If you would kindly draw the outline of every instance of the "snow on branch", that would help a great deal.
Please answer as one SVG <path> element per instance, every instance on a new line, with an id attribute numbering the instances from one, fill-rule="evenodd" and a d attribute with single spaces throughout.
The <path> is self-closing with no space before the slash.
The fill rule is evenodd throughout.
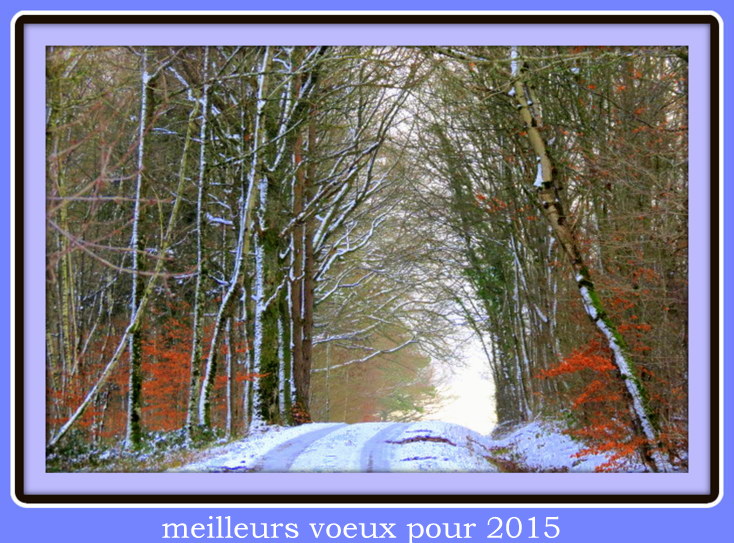
<path id="1" fill-rule="evenodd" d="M 417 343 L 417 338 L 413 338 L 394 348 L 385 350 L 375 350 L 370 354 L 361 358 L 352 360 L 329 367 L 323 368 L 312 369 L 310 373 L 317 373 L 329 370 L 330 371 L 351 365 L 364 363 L 378 356 L 385 354 L 391 354 L 399 351 L 412 344 Z"/>
<path id="2" fill-rule="evenodd" d="M 219 224 L 225 226 L 233 226 L 234 224 L 232 221 L 221 217 L 216 217 L 207 212 L 206 215 L 206 219 L 209 224 Z"/>

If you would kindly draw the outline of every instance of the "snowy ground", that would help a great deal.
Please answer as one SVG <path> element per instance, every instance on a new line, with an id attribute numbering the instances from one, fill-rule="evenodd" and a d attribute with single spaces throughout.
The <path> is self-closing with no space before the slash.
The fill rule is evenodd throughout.
<path id="1" fill-rule="evenodd" d="M 293 439 L 316 431 L 343 426 L 339 423 L 314 423 L 291 427 L 270 426 L 244 439 L 223 447 L 212 449 L 210 456 L 177 469 L 174 471 L 197 472 L 254 471 L 258 463 L 263 460 L 269 451 Z"/>
<path id="2" fill-rule="evenodd" d="M 491 457 L 506 471 L 557 472 L 595 472 L 597 467 L 610 459 L 605 455 L 585 455 L 581 457 L 575 456 L 585 447 L 583 443 L 573 439 L 564 432 L 559 424 L 546 421 L 534 421 L 525 425 L 517 427 L 499 439 L 490 440 Z M 624 471 L 629 472 L 644 471 L 643 466 L 629 462 Z"/>
<path id="3" fill-rule="evenodd" d="M 489 448 L 488 438 L 465 427 L 456 424 L 434 421 L 425 421 L 411 424 L 394 443 L 392 459 L 393 472 L 498 472 L 496 465 L 488 460 Z"/>
<path id="4" fill-rule="evenodd" d="M 434 421 L 424 421 L 415 423 L 362 423 L 358 424 L 316 423 L 287 428 L 270 427 L 243 440 L 214 450 L 205 458 L 176 470 L 188 472 L 493 472 L 501 471 L 548 472 L 592 472 L 608 459 L 602 455 L 575 457 L 584 445 L 568 437 L 556 424 L 536 421 L 517 428 L 495 440 L 457 424 Z M 629 471 L 639 471 L 641 466 L 630 466 Z"/>
<path id="5" fill-rule="evenodd" d="M 489 453 L 485 437 L 465 427 L 450 423 L 432 421 L 415 423 L 362 423 L 358 424 L 322 423 L 307 424 L 290 428 L 272 427 L 247 439 L 213 451 L 211 456 L 175 470 L 189 472 L 372 472 L 492 472 L 498 469 L 486 458 Z"/>

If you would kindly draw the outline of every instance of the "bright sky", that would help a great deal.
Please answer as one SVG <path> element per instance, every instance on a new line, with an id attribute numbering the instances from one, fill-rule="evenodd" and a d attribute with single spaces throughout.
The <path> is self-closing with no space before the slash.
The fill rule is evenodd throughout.
<path id="1" fill-rule="evenodd" d="M 426 416 L 426 420 L 437 420 L 460 424 L 485 435 L 491 432 L 496 424 L 496 417 L 494 397 L 494 386 L 486 358 L 478 341 L 474 340 L 467 342 L 463 354 L 463 364 L 452 368 L 437 364 L 435 369 L 438 377 L 438 382 L 444 384 L 437 386 L 442 405 L 437 411 Z"/>

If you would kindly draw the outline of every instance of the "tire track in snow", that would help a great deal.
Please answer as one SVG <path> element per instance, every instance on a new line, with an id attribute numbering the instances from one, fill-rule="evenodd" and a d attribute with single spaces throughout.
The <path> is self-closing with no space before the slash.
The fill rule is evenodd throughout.
<path id="1" fill-rule="evenodd" d="M 394 423 L 378 432 L 366 442 L 362 449 L 361 456 L 361 470 L 364 472 L 375 472 L 380 473 L 391 472 L 391 449 L 387 441 L 393 441 L 407 429 L 409 425 L 402 423 Z"/>
<path id="2" fill-rule="evenodd" d="M 291 466 L 300 455 L 311 445 L 315 442 L 331 433 L 343 428 L 347 424 L 339 424 L 330 427 L 315 431 L 299 436 L 277 446 L 266 453 L 264 458 L 257 466 L 254 471 L 261 472 L 288 472 Z"/>
<path id="3" fill-rule="evenodd" d="M 388 427 L 392 427 L 394 423 L 369 422 L 350 424 L 315 442 L 298 457 L 291 467 L 291 471 L 298 472 L 349 473 L 364 472 L 363 459 L 363 452 L 369 441 L 376 435 Z"/>
<path id="4" fill-rule="evenodd" d="M 497 472 L 497 466 L 486 459 L 492 448 L 499 444 L 460 425 L 433 421 L 409 423 L 377 422 L 348 424 L 342 423 L 318 423 L 285 429 L 276 428 L 229 445 L 211 450 L 216 454 L 173 471 L 190 472 L 270 472 L 274 473 L 293 472 L 309 473 L 470 472 Z"/>

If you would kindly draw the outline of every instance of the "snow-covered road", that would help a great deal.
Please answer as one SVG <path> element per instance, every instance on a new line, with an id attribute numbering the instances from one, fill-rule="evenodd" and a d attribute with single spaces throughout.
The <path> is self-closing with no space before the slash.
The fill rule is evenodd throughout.
<path id="1" fill-rule="evenodd" d="M 272 428 L 268 431 L 222 448 L 210 457 L 182 468 L 177 471 L 216 472 L 472 472 L 494 472 L 498 470 L 487 458 L 489 451 L 484 436 L 457 424 L 431 421 L 414 423 L 361 423 L 357 424 L 327 423 L 307 424 L 291 428 Z"/>
<path id="2" fill-rule="evenodd" d="M 435 472 L 592 472 L 610 459 L 606 454 L 583 454 L 584 442 L 572 439 L 559 423 L 535 421 L 514 427 L 493 439 L 458 424 L 434 421 L 410 423 L 314 423 L 291 427 L 268 427 L 242 440 L 202 452 L 198 461 L 173 470 L 180 472 Z M 625 472 L 641 471 L 645 467 L 630 461 L 618 470 Z"/>

